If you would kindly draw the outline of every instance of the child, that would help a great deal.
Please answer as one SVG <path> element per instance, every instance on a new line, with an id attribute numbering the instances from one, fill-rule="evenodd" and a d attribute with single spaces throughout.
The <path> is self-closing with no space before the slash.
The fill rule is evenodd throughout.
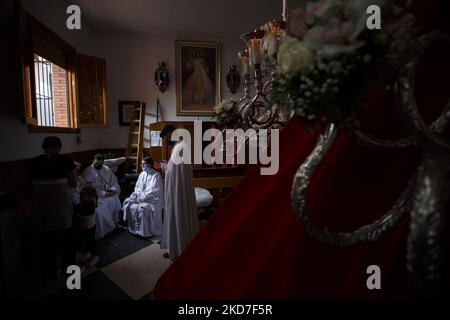
<path id="1" fill-rule="evenodd" d="M 79 259 L 79 264 L 85 264 L 89 267 L 95 266 L 99 260 L 95 236 L 96 227 L 94 214 L 97 206 L 97 193 L 95 188 L 89 186 L 81 187 L 80 194 L 80 203 L 74 206 L 74 223 L 77 233 L 77 249 L 82 255 Z"/>

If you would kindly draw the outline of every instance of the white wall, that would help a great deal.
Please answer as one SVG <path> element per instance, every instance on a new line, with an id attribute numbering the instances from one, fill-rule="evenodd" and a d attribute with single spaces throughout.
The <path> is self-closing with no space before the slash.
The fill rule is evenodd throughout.
<path id="1" fill-rule="evenodd" d="M 121 148 L 126 147 L 128 132 L 128 127 L 119 126 L 118 115 L 118 100 L 140 100 L 146 102 L 147 108 L 147 113 L 156 114 L 156 98 L 160 97 L 161 107 L 160 120 L 209 120 L 209 117 L 176 117 L 175 61 L 175 40 L 213 41 L 222 43 L 221 61 L 222 73 L 221 79 L 222 87 L 222 99 L 231 96 L 225 82 L 225 77 L 229 64 L 236 64 L 240 68 L 237 53 L 243 46 L 243 42 L 239 39 L 239 35 L 233 38 L 205 37 L 182 35 L 170 35 L 162 37 L 132 34 L 98 33 L 91 29 L 86 21 L 82 20 L 82 29 L 73 31 L 66 29 L 66 2 L 59 0 L 21 0 L 22 5 L 32 15 L 77 49 L 81 53 L 105 58 L 107 65 L 107 76 L 109 119 L 109 128 L 103 128 L 81 129 L 82 144 L 77 143 L 77 134 L 54 134 L 62 138 L 63 148 L 62 153 L 75 152 L 94 149 Z M 29 133 L 27 126 L 22 123 L 20 112 L 10 114 L 0 111 L 0 135 L 2 139 L 2 150 L 9 150 L 0 154 L 0 162 L 29 158 L 41 153 L 40 145 L 43 139 L 47 134 Z M 154 72 L 161 61 L 165 62 L 169 71 L 170 85 L 167 91 L 162 94 L 154 83 Z M 155 121 L 155 117 L 149 116 L 145 119 L 147 125 Z M 144 134 L 148 139 L 148 129 Z"/>
<path id="2" fill-rule="evenodd" d="M 160 37 L 140 35 L 133 35 L 103 34 L 98 36 L 98 54 L 107 60 L 108 101 L 109 107 L 109 128 L 100 132 L 102 142 L 106 148 L 125 147 L 127 142 L 128 127 L 119 126 L 118 115 L 118 100 L 138 100 L 146 102 L 147 110 L 146 125 L 156 121 L 156 98 L 159 97 L 161 106 L 159 120 L 183 121 L 202 120 L 211 120 L 211 117 L 185 116 L 176 116 L 175 50 L 175 43 L 176 39 L 206 41 L 212 41 L 221 43 L 221 66 L 222 70 L 221 81 L 222 99 L 232 96 L 226 85 L 225 77 L 230 64 L 239 64 L 237 53 L 244 43 L 237 37 L 232 39 L 222 38 L 199 38 L 170 35 L 166 37 Z M 154 83 L 154 73 L 160 61 L 165 62 L 169 71 L 170 84 L 167 92 L 161 93 Z M 148 139 L 148 126 L 144 132 L 146 139 Z"/>

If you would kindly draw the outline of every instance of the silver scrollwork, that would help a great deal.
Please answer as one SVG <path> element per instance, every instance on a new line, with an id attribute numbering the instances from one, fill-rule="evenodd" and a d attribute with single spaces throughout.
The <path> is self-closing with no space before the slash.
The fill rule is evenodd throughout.
<path id="1" fill-rule="evenodd" d="M 396 83 L 395 89 L 397 96 L 397 109 L 404 123 L 413 133 L 413 135 L 400 139 L 385 140 L 374 137 L 359 130 L 353 130 L 351 126 L 347 128 L 356 138 L 360 143 L 369 147 L 382 150 L 395 150 L 419 145 L 420 141 L 428 140 L 432 141 L 436 144 L 449 148 L 449 144 L 441 140 L 437 135 L 442 133 L 450 120 L 450 100 L 438 118 L 428 127 L 422 118 L 418 109 L 414 93 L 414 88 L 417 66 L 422 56 L 429 47 L 441 41 L 450 42 L 450 39 L 446 36 L 438 34 L 428 34 L 418 39 L 417 54 L 401 71 Z"/>
<path id="2" fill-rule="evenodd" d="M 414 176 L 410 181 L 406 189 L 397 200 L 394 206 L 387 213 L 377 220 L 352 232 L 331 232 L 327 230 L 321 230 L 314 226 L 310 219 L 308 214 L 306 194 L 315 171 L 334 143 L 338 130 L 334 124 L 330 124 L 326 129 L 324 134 L 320 135 L 316 146 L 312 152 L 297 171 L 295 175 L 291 194 L 293 210 L 297 218 L 303 225 L 308 235 L 317 240 L 323 243 L 342 245 L 352 245 L 360 242 L 375 241 L 385 232 L 389 230 L 399 222 L 408 208 L 407 204 L 414 186 Z"/>
<path id="3" fill-rule="evenodd" d="M 419 170 L 416 189 L 413 198 L 410 227 L 408 238 L 407 255 L 407 265 L 408 269 L 412 275 L 416 285 L 425 296 L 431 297 L 444 295 L 446 282 L 444 281 L 445 271 L 445 247 L 444 245 L 445 229 L 447 225 L 447 217 L 449 205 L 449 187 L 450 157 L 448 153 L 443 153 L 439 150 L 430 150 L 425 155 Z"/>
<path id="4" fill-rule="evenodd" d="M 420 147 L 425 151 L 423 159 L 418 171 L 410 180 L 405 190 L 386 214 L 372 223 L 360 228 L 353 232 L 333 232 L 318 229 L 311 221 L 308 214 L 306 195 L 314 173 L 334 143 L 338 130 L 334 124 L 329 124 L 324 133 L 320 135 L 315 148 L 295 173 L 291 195 L 293 211 L 305 229 L 308 235 L 321 242 L 330 244 L 347 245 L 376 240 L 399 222 L 406 212 L 410 212 L 411 218 L 407 252 L 408 268 L 421 291 L 429 296 L 439 296 L 442 292 L 442 280 L 445 273 L 443 237 L 449 207 L 450 186 L 449 182 L 450 168 L 450 143 L 442 136 L 450 119 L 450 102 L 445 108 L 438 119 L 428 127 L 419 112 L 414 94 L 414 87 L 418 63 L 423 55 L 432 45 L 442 41 L 450 43 L 450 39 L 446 36 L 431 34 L 420 38 L 416 56 L 401 71 L 396 83 L 397 109 L 404 124 L 411 135 L 405 138 L 396 140 L 386 140 L 378 139 L 357 130 L 348 130 L 357 140 L 367 146 L 383 150 L 393 150 L 409 147 Z"/>

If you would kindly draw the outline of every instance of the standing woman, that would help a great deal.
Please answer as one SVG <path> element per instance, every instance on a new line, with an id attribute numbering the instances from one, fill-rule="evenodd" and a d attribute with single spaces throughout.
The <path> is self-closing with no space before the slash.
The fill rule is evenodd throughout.
<path id="1" fill-rule="evenodd" d="M 163 256 L 172 260 L 178 257 L 196 235 L 199 228 L 199 222 L 196 207 L 195 193 L 193 185 L 193 176 L 192 165 L 183 161 L 183 151 L 188 149 L 186 142 L 179 140 L 175 145 L 171 138 L 172 132 L 176 130 L 172 125 L 166 125 L 161 132 L 161 137 L 166 140 L 168 145 L 172 145 L 171 156 L 168 164 L 162 164 L 161 168 L 165 173 L 165 207 L 161 245 L 161 249 L 166 249 L 169 251 Z"/>

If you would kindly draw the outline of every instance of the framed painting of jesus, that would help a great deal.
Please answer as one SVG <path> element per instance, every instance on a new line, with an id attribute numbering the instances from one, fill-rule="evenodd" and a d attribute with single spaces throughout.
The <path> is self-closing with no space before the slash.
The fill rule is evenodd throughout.
<path id="1" fill-rule="evenodd" d="M 220 62 L 221 47 L 220 43 L 210 42 L 176 41 L 176 85 L 177 107 L 177 115 L 207 116 L 213 114 L 214 107 L 220 102 L 221 98 L 221 60 Z"/>

